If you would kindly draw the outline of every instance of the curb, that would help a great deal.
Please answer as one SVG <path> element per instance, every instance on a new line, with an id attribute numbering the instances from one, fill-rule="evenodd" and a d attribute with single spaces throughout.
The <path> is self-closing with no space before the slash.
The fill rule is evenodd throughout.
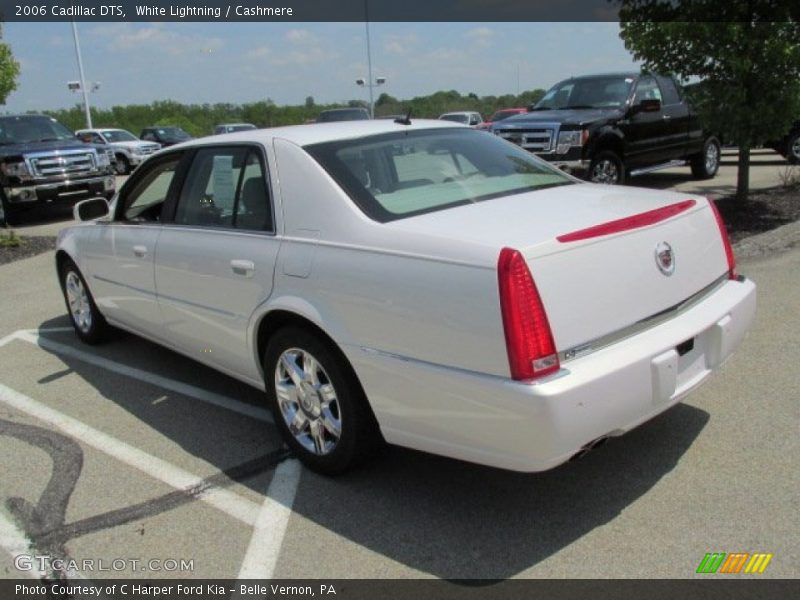
<path id="1" fill-rule="evenodd" d="M 800 221 L 796 221 L 766 232 L 745 238 L 734 245 L 734 250 L 737 260 L 744 259 L 755 258 L 766 254 L 778 252 L 800 245 Z"/>

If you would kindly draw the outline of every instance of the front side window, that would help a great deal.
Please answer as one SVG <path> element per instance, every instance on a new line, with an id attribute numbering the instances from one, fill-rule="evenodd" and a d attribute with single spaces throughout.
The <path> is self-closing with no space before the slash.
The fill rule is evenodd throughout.
<path id="1" fill-rule="evenodd" d="M 266 183 L 266 179 L 259 152 L 251 147 L 216 147 L 200 149 L 195 156 L 180 195 L 175 216 L 175 223 L 182 225 L 220 227 L 260 231 L 273 231 L 272 215 Z"/>
<path id="2" fill-rule="evenodd" d="M 654 77 L 650 76 L 647 76 L 640 79 L 637 85 L 634 100 L 634 105 L 639 103 L 644 100 L 657 100 L 662 101 L 662 97 L 660 89 Z"/>
<path id="3" fill-rule="evenodd" d="M 154 165 L 134 182 L 131 191 L 125 188 L 120 199 L 121 205 L 121 213 L 124 220 L 136 222 L 160 222 L 162 210 L 164 205 L 181 156 L 173 156 Z"/>
<path id="4" fill-rule="evenodd" d="M 305 150 L 329 173 L 368 216 L 380 222 L 384 222 L 520 193 L 574 183 L 565 174 L 518 147 L 495 136 L 471 129 L 442 128 L 385 134 L 306 146 Z"/>

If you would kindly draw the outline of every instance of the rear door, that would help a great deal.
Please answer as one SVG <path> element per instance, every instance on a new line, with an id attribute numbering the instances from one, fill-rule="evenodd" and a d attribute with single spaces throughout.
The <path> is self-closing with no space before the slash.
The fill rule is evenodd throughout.
<path id="1" fill-rule="evenodd" d="M 254 310 L 268 298 L 272 290 L 274 269 L 280 243 L 276 236 L 273 205 L 263 148 L 253 145 L 232 145 L 203 147 L 194 154 L 170 223 L 165 225 L 156 250 L 155 277 L 159 304 L 163 314 L 165 335 L 187 354 L 232 372 L 253 378 L 260 376 L 247 337 L 249 320 Z"/>
<path id="2" fill-rule="evenodd" d="M 665 123 L 665 133 L 662 158 L 666 160 L 678 159 L 685 156 L 689 142 L 690 114 L 688 105 L 682 101 L 674 81 L 671 77 L 657 76 L 657 80 L 662 93 L 662 112 Z"/>
<path id="3" fill-rule="evenodd" d="M 669 119 L 665 119 L 663 105 L 661 110 L 652 112 L 637 112 L 630 117 L 630 122 L 626 136 L 628 140 L 628 148 L 626 160 L 628 166 L 639 166 L 650 165 L 660 162 L 664 159 L 664 141 L 667 135 Z M 654 77 L 646 74 L 638 80 L 632 106 L 638 105 L 642 100 L 650 100 L 657 99 L 663 102 L 661 91 Z"/>

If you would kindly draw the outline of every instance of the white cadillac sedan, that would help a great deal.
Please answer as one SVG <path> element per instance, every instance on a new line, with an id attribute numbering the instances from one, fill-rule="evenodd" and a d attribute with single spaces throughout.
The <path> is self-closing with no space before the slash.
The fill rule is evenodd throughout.
<path id="1" fill-rule="evenodd" d="M 102 340 L 110 325 L 131 331 L 266 391 L 266 399 L 288 445 L 308 467 L 327 474 L 339 473 L 369 456 L 384 442 L 520 472 L 551 469 L 610 436 L 620 435 L 667 409 L 708 378 L 738 346 L 755 315 L 755 284 L 737 274 L 725 228 L 712 202 L 683 194 L 581 183 L 498 137 L 447 122 L 401 120 L 323 124 L 250 131 L 199 139 L 158 152 L 131 176 L 108 207 L 101 198 L 80 203 L 74 212 L 84 222 L 60 233 L 56 256 L 58 275 L 77 335 L 88 344 Z"/>

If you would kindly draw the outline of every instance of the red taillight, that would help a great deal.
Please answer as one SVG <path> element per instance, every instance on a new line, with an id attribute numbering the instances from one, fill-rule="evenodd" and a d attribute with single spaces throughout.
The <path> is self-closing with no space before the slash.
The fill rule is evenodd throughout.
<path id="1" fill-rule="evenodd" d="M 518 250 L 503 248 L 500 253 L 498 263 L 499 294 L 510 369 L 512 378 L 516 380 L 528 380 L 546 375 L 559 369 L 559 361 L 549 323 L 539 293 L 524 258 Z"/>
<path id="2" fill-rule="evenodd" d="M 726 255 L 728 267 L 729 279 L 733 280 L 737 278 L 735 259 L 732 247 L 725 224 L 714 201 L 709 198 L 708 202 L 714 214 L 720 233 L 723 243 Z"/>

